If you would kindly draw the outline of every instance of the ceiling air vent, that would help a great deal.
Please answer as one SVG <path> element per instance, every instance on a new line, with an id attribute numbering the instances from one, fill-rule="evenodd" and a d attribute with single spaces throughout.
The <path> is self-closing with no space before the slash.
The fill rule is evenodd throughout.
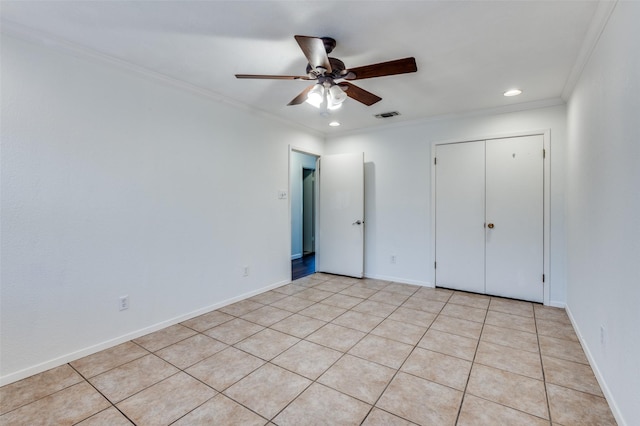
<path id="1" fill-rule="evenodd" d="M 391 111 L 393 112 L 389 112 L 381 113 L 374 116 L 377 118 L 389 118 L 391 117 L 400 115 L 400 113 L 396 111 Z"/>

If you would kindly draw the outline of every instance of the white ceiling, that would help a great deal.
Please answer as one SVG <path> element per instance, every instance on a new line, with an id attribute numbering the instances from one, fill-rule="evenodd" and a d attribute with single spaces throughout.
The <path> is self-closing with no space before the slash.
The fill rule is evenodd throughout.
<path id="1" fill-rule="evenodd" d="M 409 120 L 418 120 L 512 105 L 517 108 L 559 100 L 576 63 L 598 6 L 597 1 L 297 1 L 182 1 L 2 1 L 0 10 L 5 31 L 48 37 L 137 66 L 193 86 L 210 95 L 259 110 L 293 123 L 328 134 Z M 369 108 L 349 98 L 340 110 L 325 118 L 311 105 L 285 106 L 310 82 L 269 80 L 237 80 L 235 73 L 304 75 L 306 60 L 293 37 L 297 34 L 334 37 L 338 44 L 330 56 L 340 58 L 348 68 L 412 56 L 416 58 L 418 73 L 359 80 L 352 82 L 384 99 Z M 505 98 L 501 93 L 515 86 L 525 91 L 519 97 Z M 375 119 L 374 114 L 397 110 L 402 115 L 386 120 Z M 338 128 L 328 128 L 328 122 L 335 119 L 343 124 Z"/>

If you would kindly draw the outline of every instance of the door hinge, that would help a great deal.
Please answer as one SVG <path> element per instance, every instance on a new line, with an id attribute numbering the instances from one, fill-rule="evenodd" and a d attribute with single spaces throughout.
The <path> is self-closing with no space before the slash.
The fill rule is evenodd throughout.
<path id="1" fill-rule="evenodd" d="M 542 277 L 542 281 L 544 284 L 545 280 L 545 274 L 543 274 Z"/>
<path id="2" fill-rule="evenodd" d="M 437 267 L 437 262 L 434 262 L 434 269 L 438 268 Z"/>
<path id="3" fill-rule="evenodd" d="M 434 157 L 434 165 L 437 165 L 437 157 Z"/>
<path id="4" fill-rule="evenodd" d="M 546 149 L 543 149 L 543 158 L 546 158 Z"/>

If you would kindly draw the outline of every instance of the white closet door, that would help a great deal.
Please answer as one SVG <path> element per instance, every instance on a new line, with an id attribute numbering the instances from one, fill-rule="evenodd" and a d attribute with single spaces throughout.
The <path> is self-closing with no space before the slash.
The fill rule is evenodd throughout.
<path id="1" fill-rule="evenodd" d="M 484 255 L 485 243 L 484 224 L 485 141 L 462 143 L 442 145 L 436 146 L 436 226 L 436 285 L 443 287 L 480 293 L 484 293 L 485 260 Z"/>
<path id="2" fill-rule="evenodd" d="M 544 172 L 543 155 L 543 135 L 490 140 L 486 142 L 486 293 L 496 295 L 538 302 L 543 302 L 543 234 L 544 228 L 543 181 Z"/>

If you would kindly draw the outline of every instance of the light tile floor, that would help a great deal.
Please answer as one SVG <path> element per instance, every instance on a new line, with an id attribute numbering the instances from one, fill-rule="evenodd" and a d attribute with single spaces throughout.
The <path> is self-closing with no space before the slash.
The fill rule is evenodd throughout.
<path id="1" fill-rule="evenodd" d="M 0 388 L 0 425 L 111 425 L 309 425 L 614 425 L 615 421 L 564 310 L 521 301 L 372 280 L 316 274 L 284 286 Z"/>

